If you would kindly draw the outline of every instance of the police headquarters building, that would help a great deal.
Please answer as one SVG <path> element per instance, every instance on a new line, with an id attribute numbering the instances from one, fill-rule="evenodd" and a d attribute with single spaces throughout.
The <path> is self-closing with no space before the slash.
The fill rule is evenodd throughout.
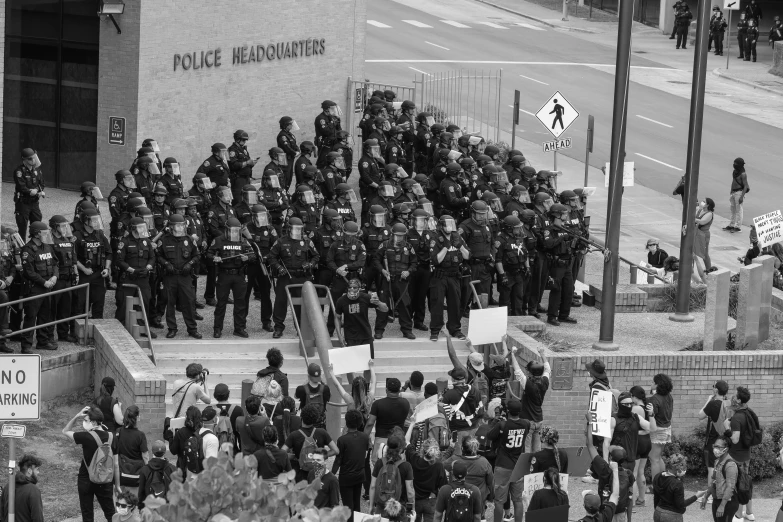
<path id="1" fill-rule="evenodd" d="M 180 162 L 185 187 L 216 141 L 230 145 L 234 131 L 241 128 L 250 134 L 248 148 L 252 156 L 266 158 L 279 130 L 278 119 L 288 114 L 300 125 L 299 139 L 314 139 L 314 121 L 324 99 L 332 99 L 346 109 L 348 77 L 364 79 L 366 0 L 0 0 L 3 31 L 4 62 L 2 148 L 3 181 L 11 181 L 23 147 L 37 149 L 48 186 L 72 189 L 89 179 L 106 190 L 115 185 L 114 172 L 129 167 L 144 139 L 153 137 L 161 147 L 161 159 L 172 155 Z"/>

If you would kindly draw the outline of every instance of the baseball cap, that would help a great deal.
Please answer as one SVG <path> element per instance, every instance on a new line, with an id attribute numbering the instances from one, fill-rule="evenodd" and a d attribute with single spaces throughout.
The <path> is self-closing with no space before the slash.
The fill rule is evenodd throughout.
<path id="1" fill-rule="evenodd" d="M 205 422 L 210 422 L 216 417 L 217 413 L 215 409 L 210 406 L 207 406 L 202 412 L 202 421 Z"/>
<path id="2" fill-rule="evenodd" d="M 164 442 L 160 440 L 157 440 L 152 443 L 151 448 L 153 455 L 157 457 L 161 457 L 165 455 L 166 450 L 166 446 Z"/>
<path id="3" fill-rule="evenodd" d="M 522 405 L 520 401 L 516 399 L 512 399 L 507 402 L 507 409 L 510 416 L 516 416 L 520 414 L 522 410 Z"/>
<path id="4" fill-rule="evenodd" d="M 452 474 L 455 479 L 460 480 L 465 479 L 467 475 L 467 466 L 465 462 L 461 460 L 458 460 L 453 463 L 452 468 Z"/>
<path id="5" fill-rule="evenodd" d="M 600 508 L 601 504 L 601 499 L 597 493 L 591 490 L 583 490 L 582 493 L 583 499 L 583 503 L 585 508 L 588 512 L 593 513 L 597 512 Z"/>
<path id="6" fill-rule="evenodd" d="M 468 361 L 473 368 L 477 371 L 481 372 L 484 370 L 484 366 L 483 355 L 477 352 L 473 352 L 468 356 Z"/>
<path id="7" fill-rule="evenodd" d="M 461 368 L 455 368 L 449 372 L 449 374 L 452 378 L 452 379 L 456 381 L 458 380 L 462 380 L 466 379 L 467 376 L 465 370 Z"/>
<path id="8" fill-rule="evenodd" d="M 312 377 L 320 377 L 322 369 L 321 368 L 317 363 L 310 363 L 308 366 L 308 375 Z"/>

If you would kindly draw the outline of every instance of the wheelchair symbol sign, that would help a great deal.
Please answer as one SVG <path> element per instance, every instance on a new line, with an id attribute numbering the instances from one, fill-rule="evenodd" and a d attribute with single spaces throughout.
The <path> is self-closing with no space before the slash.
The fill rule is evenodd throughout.
<path id="1" fill-rule="evenodd" d="M 123 146 L 125 145 L 125 139 L 126 119 L 122 117 L 113 117 L 109 117 L 108 142 L 109 144 Z"/>

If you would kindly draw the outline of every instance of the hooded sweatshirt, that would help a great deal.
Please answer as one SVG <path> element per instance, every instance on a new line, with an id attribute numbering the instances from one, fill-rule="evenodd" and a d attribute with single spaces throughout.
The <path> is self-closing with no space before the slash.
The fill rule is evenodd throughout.
<path id="1" fill-rule="evenodd" d="M 41 494 L 39 488 L 23 473 L 17 472 L 15 478 L 15 520 L 18 522 L 44 522 L 43 508 Z M 4 521 L 8 519 L 8 489 L 3 489 L 2 502 L 0 512 L 0 520 Z"/>
<path id="2" fill-rule="evenodd" d="M 152 483 L 155 472 L 162 471 L 164 476 L 168 478 L 164 480 L 170 483 L 171 474 L 178 469 L 164 457 L 152 457 L 147 464 L 140 469 L 139 474 L 139 484 L 138 495 L 139 501 L 138 508 L 139 512 L 144 506 L 144 501 L 148 494 L 148 485 Z"/>
<path id="3" fill-rule="evenodd" d="M 261 370 L 257 373 L 257 378 L 261 378 L 268 375 L 272 374 L 274 379 L 281 387 L 283 396 L 289 396 L 289 384 L 288 379 L 286 374 L 280 371 L 280 369 L 272 366 L 268 366 L 268 367 Z"/>

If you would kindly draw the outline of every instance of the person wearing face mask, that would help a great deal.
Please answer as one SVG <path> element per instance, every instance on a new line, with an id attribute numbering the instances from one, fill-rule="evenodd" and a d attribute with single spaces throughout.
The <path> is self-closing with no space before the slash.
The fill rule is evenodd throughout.
<path id="1" fill-rule="evenodd" d="M 695 224 L 696 228 L 693 251 L 693 255 L 699 258 L 698 267 L 705 272 L 711 272 L 712 268 L 709 253 L 710 229 L 714 216 L 715 203 L 711 198 L 707 198 L 699 202 L 695 218 Z"/>
<path id="2" fill-rule="evenodd" d="M 157 181 L 158 185 L 162 185 L 167 191 L 167 196 L 165 202 L 170 206 L 175 199 L 183 198 L 184 190 L 181 177 L 180 165 L 174 157 L 166 157 L 163 163 L 163 174 Z"/>
<path id="3" fill-rule="evenodd" d="M 45 186 L 44 177 L 41 167 L 41 162 L 35 150 L 31 148 L 26 148 L 21 151 L 22 162 L 14 170 L 15 191 L 14 196 L 16 222 L 21 237 L 26 240 L 28 223 L 42 220 L 42 215 L 39 204 L 40 197 L 45 197 L 44 190 Z"/>
<path id="4" fill-rule="evenodd" d="M 45 522 L 41 493 L 37 485 L 39 480 L 39 470 L 42 465 L 42 461 L 34 455 L 25 454 L 17 463 L 19 469 L 14 473 L 15 487 L 15 518 L 17 522 Z M 9 488 L 4 488 L 0 502 L 0 517 L 7 515 L 9 502 Z"/>
<path id="5" fill-rule="evenodd" d="M 102 428 L 104 417 L 100 409 L 93 405 L 82 408 L 63 428 L 62 433 L 82 449 L 83 456 L 78 474 L 77 485 L 82 521 L 89 522 L 94 522 L 94 499 L 97 499 L 106 520 L 111 520 L 116 512 L 113 497 L 113 486 L 111 482 L 104 484 L 98 484 L 91 482 L 88 467 L 100 445 L 107 444 L 111 446 L 114 436 Z M 75 432 L 75 425 L 80 425 L 84 431 Z"/>
<path id="6" fill-rule="evenodd" d="M 339 483 L 337 478 L 326 465 L 326 461 L 329 451 L 325 448 L 319 448 L 311 454 L 312 460 L 313 468 L 309 473 L 307 479 L 309 484 L 317 481 L 317 493 L 312 505 L 318 509 L 327 508 L 332 509 L 340 504 L 340 490 Z"/>
<path id="7" fill-rule="evenodd" d="M 187 234 L 187 224 L 184 216 L 176 214 L 170 217 L 168 229 L 158 242 L 157 261 L 163 274 L 164 287 L 167 291 L 166 322 L 168 330 L 166 337 L 171 338 L 175 337 L 177 332 L 177 322 L 175 313 L 179 304 L 188 333 L 192 338 L 201 339 L 202 335 L 198 332 L 195 309 L 196 295 L 193 283 L 193 273 L 198 264 L 201 255 L 197 244 Z"/>
<path id="8" fill-rule="evenodd" d="M 668 256 L 667 252 L 659 247 L 659 240 L 656 238 L 651 238 L 646 242 L 647 256 L 647 262 L 650 266 L 660 270 L 662 270 L 664 261 Z"/>
<path id="9" fill-rule="evenodd" d="M 736 494 L 736 486 L 739 469 L 739 464 L 729 455 L 729 440 L 724 437 L 718 437 L 713 444 L 712 451 L 715 458 L 712 484 L 707 492 L 703 492 L 704 496 L 700 508 L 705 510 L 707 498 L 713 496 L 712 507 L 713 518 L 715 522 L 730 522 L 736 519 L 735 515 L 740 509 Z"/>
<path id="10" fill-rule="evenodd" d="M 211 150 L 212 154 L 198 168 L 196 174 L 202 173 L 208 177 L 214 187 L 229 186 L 230 182 L 229 179 L 230 169 L 228 164 L 229 158 L 227 147 L 222 143 L 213 143 Z"/>
<path id="11" fill-rule="evenodd" d="M 381 302 L 376 293 L 369 294 L 361 291 L 361 285 L 359 279 L 352 279 L 348 282 L 346 293 L 337 299 L 335 306 L 335 315 L 340 316 L 344 331 L 346 345 L 351 346 L 363 344 L 369 344 L 373 354 L 374 339 L 368 313 L 370 308 L 374 308 L 383 313 L 388 313 L 389 309 L 385 303 Z"/>
<path id="12" fill-rule="evenodd" d="M 652 481 L 655 511 L 653 518 L 653 522 L 683 522 L 683 516 L 687 507 L 696 501 L 698 497 L 704 495 L 707 491 L 700 491 L 686 499 L 684 493 L 684 486 L 681 480 L 687 470 L 687 460 L 681 453 L 675 453 L 667 459 L 665 470 L 653 477 Z"/>

